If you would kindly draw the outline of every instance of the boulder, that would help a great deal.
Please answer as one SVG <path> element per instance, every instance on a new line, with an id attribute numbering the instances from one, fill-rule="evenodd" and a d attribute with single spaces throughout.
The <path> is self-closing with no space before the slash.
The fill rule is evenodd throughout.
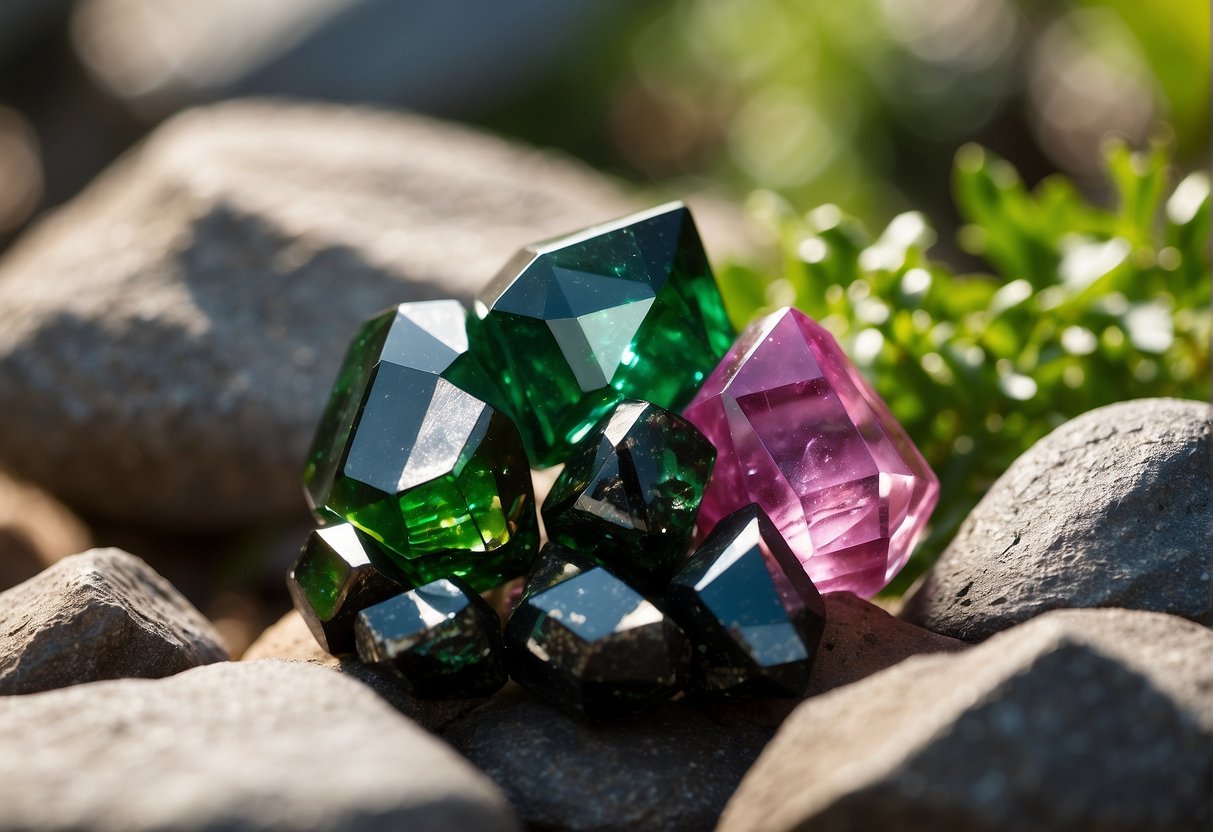
<path id="1" fill-rule="evenodd" d="M 339 658 L 325 652 L 318 644 L 300 615 L 293 609 L 265 631 L 243 654 L 241 661 L 277 659 L 328 668 L 365 684 L 396 709 L 430 731 L 439 731 L 453 721 L 484 703 L 485 699 L 457 700 L 422 700 L 409 695 L 390 674 L 365 664 L 353 657 Z"/>
<path id="2" fill-rule="evenodd" d="M 1213 626 L 1213 585 L 1209 558 L 1213 548 L 1213 484 L 1209 441 L 1213 407 L 1204 402 L 1172 399 L 1142 399 L 1101 407 L 1069 421 L 1035 444 L 1003 474 L 962 525 L 954 540 L 906 601 L 900 617 L 932 631 L 975 642 L 1053 608 L 1118 607 L 1171 613 Z"/>
<path id="3" fill-rule="evenodd" d="M 499 791 L 448 747 L 396 713 L 363 686 L 332 672 L 302 664 L 269 661 L 217 664 L 188 671 L 170 679 L 110 681 L 29 696 L 0 698 L 0 782 L 4 783 L 0 830 L 59 829 L 124 830 L 382 830 L 516 830 L 517 824 Z"/>
<path id="4" fill-rule="evenodd" d="M 224 660 L 228 657 L 212 625 L 182 596 L 143 561 L 118 549 L 97 549 L 63 559 L 37 576 L 0 594 L 0 694 L 25 694 L 101 680 L 137 677 L 149 678 L 169 676 L 200 665 Z"/>
<path id="5" fill-rule="evenodd" d="M 195 110 L 172 119 L 76 198 L 25 233 L 0 264 L 0 465 L 46 488 L 85 515 L 147 527 L 206 533 L 303 515 L 299 472 L 342 356 L 359 323 L 384 307 L 409 300 L 455 297 L 466 301 L 524 244 L 624 214 L 636 206 L 615 183 L 577 164 L 462 128 L 418 117 L 346 107 L 241 101 Z"/>
<path id="6" fill-rule="evenodd" d="M 827 614 L 826 625 L 809 680 L 808 696 L 817 695 L 857 681 L 898 663 L 913 655 L 956 651 L 969 647 L 967 643 L 931 632 L 899 620 L 880 607 L 849 592 L 838 592 L 823 596 Z"/>
<path id="7" fill-rule="evenodd" d="M 781 710 L 782 703 L 741 703 L 715 708 L 680 702 L 662 705 L 639 715 L 600 725 L 583 723 L 538 700 L 516 686 L 509 687 L 484 706 L 448 727 L 443 737 L 500 785 L 527 828 L 549 830 L 650 830 L 658 832 L 711 829 L 733 790 L 791 705 Z"/>
<path id="8" fill-rule="evenodd" d="M 807 829 L 981 830 L 1205 830 L 1213 821 L 1207 787 L 1213 774 L 1213 632 L 1172 615 L 1122 610 L 1066 610 L 1050 612 L 962 653 L 914 657 L 862 681 L 805 701 L 786 721 L 740 785 L 721 818 L 720 832 Z"/>

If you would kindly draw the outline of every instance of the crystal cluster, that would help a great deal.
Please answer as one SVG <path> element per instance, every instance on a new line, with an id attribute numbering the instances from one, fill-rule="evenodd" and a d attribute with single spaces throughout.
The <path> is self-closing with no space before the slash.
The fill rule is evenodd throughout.
<path id="1" fill-rule="evenodd" d="M 559 709 L 593 721 L 649 707 L 682 691 L 713 696 L 802 696 L 826 620 L 817 586 L 872 593 L 899 568 L 934 504 L 938 484 L 904 433 L 824 330 L 792 309 L 751 324 L 736 343 L 689 211 L 675 203 L 521 251 L 480 296 L 471 315 L 454 300 L 403 304 L 368 320 L 351 343 L 308 459 L 304 478 L 309 504 L 322 527 L 310 535 L 287 579 L 294 603 L 323 647 L 381 668 L 417 698 L 466 698 L 490 695 L 510 677 Z M 541 509 L 548 542 L 541 551 L 529 468 L 565 464 Z M 524 573 L 527 581 L 505 625 L 478 594 Z"/>

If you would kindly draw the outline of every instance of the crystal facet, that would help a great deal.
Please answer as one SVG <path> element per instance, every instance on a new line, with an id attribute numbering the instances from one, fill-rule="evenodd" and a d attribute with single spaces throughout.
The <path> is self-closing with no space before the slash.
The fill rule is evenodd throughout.
<path id="1" fill-rule="evenodd" d="M 465 311 L 455 300 L 402 304 L 366 322 L 350 346 L 305 469 L 305 485 L 311 508 L 322 521 L 348 521 L 386 546 L 404 573 L 420 583 L 456 574 L 479 590 L 526 571 L 537 547 L 537 524 L 529 469 L 518 433 L 512 422 L 482 399 L 495 396 L 486 373 L 466 350 Z"/>
<path id="2" fill-rule="evenodd" d="M 849 590 L 868 598 L 882 588 L 905 563 L 938 498 L 938 480 L 899 423 L 824 328 L 799 311 L 785 308 L 750 324 L 683 413 L 718 449 L 717 461 L 700 510 L 699 533 L 703 538 L 722 517 L 749 503 L 757 503 L 767 512 L 818 588 L 824 592 Z"/>
<path id="3" fill-rule="evenodd" d="M 668 611 L 683 627 L 693 642 L 692 685 L 695 690 L 741 696 L 804 696 L 825 624 L 825 608 L 820 595 L 779 533 L 761 508 L 751 503 L 723 519 L 673 579 L 667 593 Z"/>
<path id="4" fill-rule="evenodd" d="M 357 615 L 364 608 L 392 597 L 408 588 L 374 541 L 364 536 L 348 523 L 311 531 L 286 580 L 294 605 L 321 646 L 332 654 L 354 653 L 354 622 Z"/>
<path id="5" fill-rule="evenodd" d="M 550 540 L 597 559 L 630 584 L 646 592 L 662 592 L 690 545 L 695 519 L 716 451 L 697 429 L 675 413 L 648 403 L 625 400 L 575 447 L 542 507 L 544 525 Z"/>
<path id="6" fill-rule="evenodd" d="M 357 617 L 355 628 L 358 655 L 362 661 L 388 670 L 401 679 L 410 694 L 420 699 L 456 699 L 488 696 L 502 687 L 507 679 L 503 658 L 499 618 L 492 608 L 463 581 L 456 578 L 437 580 L 365 609 Z"/>
<path id="7" fill-rule="evenodd" d="M 691 649 L 685 634 L 662 610 L 605 568 L 551 543 L 542 551 L 534 573 L 505 629 L 506 662 L 512 678 L 541 698 L 573 714 L 590 719 L 601 719 L 640 709 L 675 694 L 685 682 Z"/>
<path id="8" fill-rule="evenodd" d="M 729 346 L 733 333 L 690 212 L 677 202 L 520 251 L 481 295 L 469 324 L 472 350 L 486 366 L 499 367 L 505 409 L 516 419 L 532 463 L 542 468 L 561 462 L 568 451 L 614 404 L 625 397 L 650 401 L 664 407 L 681 408 Z"/>

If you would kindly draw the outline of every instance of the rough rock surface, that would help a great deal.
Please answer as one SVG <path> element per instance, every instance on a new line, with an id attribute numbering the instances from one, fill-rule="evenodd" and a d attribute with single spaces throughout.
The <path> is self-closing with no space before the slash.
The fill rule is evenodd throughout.
<path id="1" fill-rule="evenodd" d="M 684 702 L 666 704 L 640 715 L 598 726 L 582 723 L 539 701 L 518 687 L 511 687 L 446 730 L 444 737 L 501 786 L 526 827 L 545 830 L 710 830 L 733 790 L 792 705 L 781 703 L 743 703 L 725 708 L 700 707 Z"/>
<path id="2" fill-rule="evenodd" d="M 265 659 L 278 659 L 309 664 L 333 669 L 367 685 L 397 710 L 431 731 L 438 731 L 456 719 L 484 703 L 486 699 L 456 700 L 423 700 L 412 697 L 388 674 L 362 663 L 355 658 L 342 659 L 328 654 L 319 646 L 299 614 L 293 609 L 265 631 L 243 654 L 241 661 L 253 661 Z"/>
<path id="3" fill-rule="evenodd" d="M 966 643 L 900 621 L 881 608 L 848 592 L 823 595 L 827 616 L 827 622 L 810 678 L 808 695 L 813 696 L 859 680 L 900 662 L 912 655 L 956 651 L 969 647 Z"/>
<path id="4" fill-rule="evenodd" d="M 1054 608 L 1119 607 L 1173 613 L 1213 627 L 1213 563 L 1213 480 L 1210 439 L 1213 406 L 1203 402 L 1172 399 L 1142 399 L 1096 409 L 1066 423 L 1034 445 L 1007 470 L 968 517 L 956 537 L 916 591 L 907 600 L 900 616 L 925 628 L 969 641 L 979 640 Z"/>
<path id="5" fill-rule="evenodd" d="M 569 161 L 461 128 L 417 117 L 347 107 L 242 101 L 196 110 L 174 118 L 65 207 L 48 216 L 13 246 L 0 267 L 0 464 L 51 491 L 83 514 L 185 532 L 208 532 L 302 513 L 299 471 L 342 355 L 359 322 L 376 311 L 401 301 L 447 297 L 469 298 L 524 244 L 612 218 L 637 207 L 611 180 Z"/>
<path id="6" fill-rule="evenodd" d="M 915 657 L 866 680 L 806 701 L 790 716 L 739 787 L 721 818 L 721 832 L 789 829 L 1010 830 L 1065 829 L 1204 830 L 1213 820 L 1207 787 L 1213 774 L 1213 632 L 1178 617 L 1124 610 L 1067 610 L 1051 612 L 960 654 Z"/>
<path id="7" fill-rule="evenodd" d="M 170 679 L 114 681 L 23 697 L 0 698 L 0 791 L 4 796 L 0 829 L 189 830 L 454 830 L 512 830 L 518 827 L 498 789 L 449 749 L 385 705 L 363 687 L 336 674 L 303 664 L 272 662 L 224 663 L 192 670 Z"/>
<path id="8" fill-rule="evenodd" d="M 26 580 L 65 556 L 85 550 L 90 546 L 89 532 L 79 519 L 57 501 L 36 487 L 13 479 L 0 472 L 0 592 Z"/>
<path id="9" fill-rule="evenodd" d="M 97 549 L 65 559 L 31 579 L 0 594 L 0 694 L 30 693 L 107 679 L 169 676 L 196 666 L 228 658 L 213 627 L 189 602 L 143 561 L 118 549 Z"/>

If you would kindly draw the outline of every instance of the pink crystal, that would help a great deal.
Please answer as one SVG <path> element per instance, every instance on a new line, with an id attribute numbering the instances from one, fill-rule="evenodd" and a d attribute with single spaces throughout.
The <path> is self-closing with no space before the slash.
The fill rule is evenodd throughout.
<path id="1" fill-rule="evenodd" d="M 752 323 L 741 335 L 684 412 L 717 448 L 718 457 L 699 512 L 698 538 L 705 537 L 720 519 L 746 504 L 757 503 L 768 513 L 820 592 L 848 590 L 867 598 L 876 593 L 904 566 L 938 499 L 938 480 L 899 423 L 827 331 L 801 311 L 785 308 Z"/>

